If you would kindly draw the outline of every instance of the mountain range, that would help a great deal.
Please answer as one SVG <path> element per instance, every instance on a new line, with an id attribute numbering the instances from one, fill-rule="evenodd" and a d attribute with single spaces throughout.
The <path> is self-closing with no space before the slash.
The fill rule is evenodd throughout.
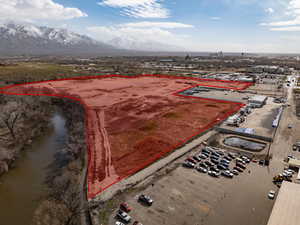
<path id="1" fill-rule="evenodd" d="M 85 35 L 81 35 L 70 31 L 66 29 L 52 28 L 44 26 L 38 26 L 30 24 L 25 24 L 8 23 L 0 25 L 0 56 L 23 55 L 108 55 L 125 54 L 126 51 L 95 40 Z"/>

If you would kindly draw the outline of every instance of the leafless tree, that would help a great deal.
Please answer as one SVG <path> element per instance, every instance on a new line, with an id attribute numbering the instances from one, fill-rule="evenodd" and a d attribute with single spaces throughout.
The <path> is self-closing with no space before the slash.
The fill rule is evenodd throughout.
<path id="1" fill-rule="evenodd" d="M 16 125 L 21 118 L 24 113 L 23 108 L 23 106 L 17 102 L 13 101 L 15 102 L 8 102 L 1 107 L 0 116 L 0 120 L 5 127 L 9 130 L 10 134 L 13 139 L 16 139 L 16 133 L 15 131 Z"/>

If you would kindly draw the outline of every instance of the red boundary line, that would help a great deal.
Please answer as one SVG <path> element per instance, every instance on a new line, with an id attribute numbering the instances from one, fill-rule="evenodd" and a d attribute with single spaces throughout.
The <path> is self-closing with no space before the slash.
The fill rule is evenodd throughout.
<path id="1" fill-rule="evenodd" d="M 87 180 L 88 189 L 88 199 L 91 199 L 95 197 L 99 194 L 113 185 L 143 169 L 161 158 L 166 155 L 172 152 L 179 147 L 183 145 L 188 141 L 194 137 L 211 128 L 227 118 L 231 115 L 235 113 L 241 108 L 246 105 L 242 103 L 223 100 L 191 96 L 186 96 L 179 93 L 192 88 L 199 86 L 218 88 L 222 89 L 239 90 L 243 90 L 254 84 L 253 83 L 247 82 L 232 81 L 224 80 L 208 79 L 189 77 L 185 77 L 166 75 L 157 75 L 147 74 L 145 75 L 128 76 L 122 75 L 104 75 L 76 77 L 70 78 L 65 78 L 54 80 L 40 81 L 30 82 L 19 84 L 10 85 L 0 88 L 0 94 L 15 95 L 43 96 L 47 96 L 63 98 L 67 98 L 72 100 L 77 101 L 84 106 L 85 110 L 85 117 L 88 118 L 88 111 L 89 107 L 85 103 L 84 101 L 77 97 L 55 94 L 40 94 L 36 93 L 32 94 L 23 94 L 3 91 L 11 88 L 33 84 L 39 84 L 43 83 L 63 81 L 68 80 L 79 80 L 111 78 L 113 77 L 124 78 L 154 77 L 162 78 L 177 79 L 183 79 L 197 81 L 211 81 L 225 83 L 239 84 L 243 84 L 243 87 L 230 87 L 214 85 L 203 85 L 201 84 L 191 85 L 191 87 L 185 88 L 172 94 L 175 96 L 188 98 L 192 98 L 200 100 L 203 99 L 215 102 L 235 104 L 237 106 L 220 117 L 215 118 L 211 123 L 200 129 L 194 134 L 189 137 L 184 139 L 180 141 L 176 144 L 172 146 L 164 153 L 159 153 L 155 155 L 149 160 L 143 164 L 136 168 L 134 168 L 128 172 L 130 174 L 121 177 L 114 182 L 104 187 L 100 187 L 100 191 L 94 194 L 90 194 L 90 189 L 89 180 Z M 88 139 L 88 135 L 84 135 L 86 136 L 86 143 L 88 147 L 88 166 L 87 179 L 90 177 L 89 173 L 91 170 L 91 161 L 90 144 Z M 88 128 L 87 119 L 85 119 L 85 125 L 86 133 L 88 132 Z"/>

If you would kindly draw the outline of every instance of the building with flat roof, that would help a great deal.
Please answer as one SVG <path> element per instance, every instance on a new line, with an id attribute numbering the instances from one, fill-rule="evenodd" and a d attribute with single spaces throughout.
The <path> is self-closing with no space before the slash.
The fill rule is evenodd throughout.
<path id="1" fill-rule="evenodd" d="M 248 101 L 251 105 L 254 105 L 258 107 L 261 107 L 266 104 L 268 97 L 266 96 L 260 95 L 256 95 L 251 97 L 250 97 Z"/>
<path id="2" fill-rule="evenodd" d="M 299 225 L 300 223 L 300 184 L 293 183 L 284 181 L 280 189 L 275 203 L 272 211 L 267 225 Z"/>

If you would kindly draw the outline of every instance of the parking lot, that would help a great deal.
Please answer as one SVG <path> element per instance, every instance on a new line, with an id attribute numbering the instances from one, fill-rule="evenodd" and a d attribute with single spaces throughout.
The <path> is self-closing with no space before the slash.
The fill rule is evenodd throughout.
<path id="1" fill-rule="evenodd" d="M 272 177 L 277 174 L 282 170 L 280 164 L 275 166 L 267 167 L 261 166 L 256 163 L 250 162 L 244 172 L 232 178 L 221 176 L 217 178 L 210 176 L 206 173 L 202 173 L 194 169 L 186 168 L 181 165 L 187 157 L 176 162 L 179 166 L 167 175 L 162 177 L 155 182 L 148 185 L 145 190 L 138 190 L 126 195 L 125 201 L 134 209 L 129 213 L 133 220 L 137 220 L 144 224 L 155 224 L 194 225 L 235 224 L 239 220 L 244 224 L 255 225 L 265 225 L 275 201 L 268 199 L 267 195 L 270 190 L 277 190 L 277 188 L 272 182 Z M 142 193 L 150 196 L 155 201 L 151 207 L 146 207 L 142 205 L 137 201 L 138 197 Z M 110 224 L 113 225 L 116 221 L 113 214 L 110 219 Z M 190 156 L 199 155 L 199 150 L 191 152 Z M 230 166 L 233 167 L 234 163 L 233 161 Z"/>

